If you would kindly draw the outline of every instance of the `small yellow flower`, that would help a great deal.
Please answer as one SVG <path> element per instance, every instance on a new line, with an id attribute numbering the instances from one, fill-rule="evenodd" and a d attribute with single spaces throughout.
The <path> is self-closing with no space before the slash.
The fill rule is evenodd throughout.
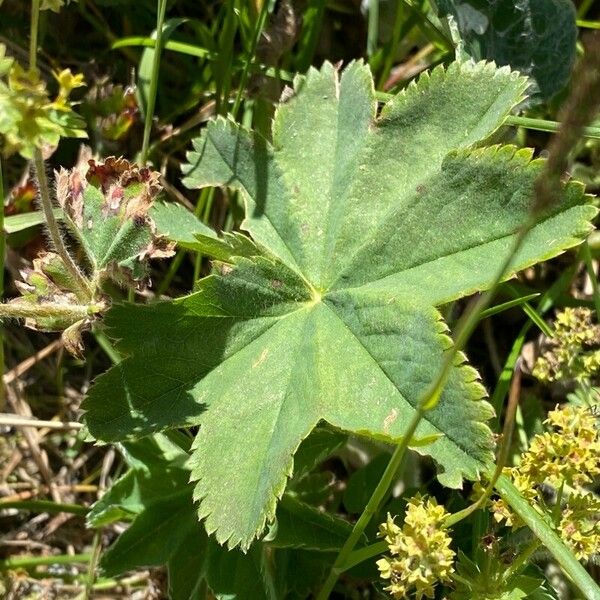
<path id="1" fill-rule="evenodd" d="M 534 366 L 533 375 L 541 381 L 549 382 L 568 379 L 582 380 L 587 379 L 598 373 L 600 369 L 600 326 L 592 323 L 592 312 L 585 308 L 567 308 L 557 314 L 554 324 L 555 328 L 554 337 L 545 342 L 545 349 Z"/>
<path id="2" fill-rule="evenodd" d="M 551 430 L 534 436 L 527 451 L 522 456 L 519 466 L 504 469 L 504 474 L 510 477 L 514 484 L 521 493 L 540 514 L 545 514 L 545 501 L 538 495 L 542 485 L 551 486 L 558 490 L 564 490 L 558 496 L 562 497 L 560 519 L 556 524 L 559 533 L 566 544 L 570 546 L 578 559 L 587 559 L 592 555 L 600 552 L 600 499 L 581 488 L 593 481 L 600 473 L 600 433 L 598 429 L 596 416 L 585 406 L 566 405 L 549 412 L 545 425 Z M 516 529 L 525 525 L 501 498 L 490 500 L 488 505 L 496 521 Z M 483 488 L 478 483 L 474 487 L 474 496 L 481 496 Z"/>
<path id="3" fill-rule="evenodd" d="M 576 491 L 570 495 L 562 512 L 562 517 L 558 528 L 564 541 L 573 551 L 578 560 L 588 560 L 592 555 L 600 553 L 600 498 L 589 492 Z"/>
<path id="4" fill-rule="evenodd" d="M 390 556 L 386 556 L 377 561 L 380 576 L 391 583 L 385 588 L 395 599 L 406 598 L 409 594 L 418 600 L 434 597 L 434 586 L 440 582 L 448 582 L 453 569 L 455 554 L 450 547 L 451 539 L 443 527 L 443 521 L 448 514 L 443 506 L 438 505 L 434 498 L 425 499 L 418 495 L 409 500 L 403 526 L 396 525 L 393 518 L 388 514 L 386 522 L 380 525 L 380 535 L 388 545 Z"/>
<path id="5" fill-rule="evenodd" d="M 59 72 L 54 72 L 54 76 L 59 85 L 59 92 L 53 104 L 55 108 L 67 110 L 70 110 L 68 99 L 73 89 L 85 86 L 84 76 L 80 73 L 73 75 L 70 69 L 65 69 Z"/>
<path id="6" fill-rule="evenodd" d="M 557 488 L 564 483 L 572 487 L 582 486 L 592 482 L 594 477 L 600 474 L 600 438 L 595 417 L 586 407 L 567 405 L 550 412 L 545 424 L 555 430 L 536 435 L 533 439 L 528 450 L 523 456 L 518 469 L 519 473 L 528 475 L 533 483 L 548 483 Z"/>

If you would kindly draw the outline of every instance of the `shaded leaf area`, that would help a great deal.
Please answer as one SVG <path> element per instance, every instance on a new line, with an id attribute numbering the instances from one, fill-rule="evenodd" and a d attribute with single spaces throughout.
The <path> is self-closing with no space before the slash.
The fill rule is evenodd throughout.
<path id="1" fill-rule="evenodd" d="M 441 15 L 453 15 L 467 55 L 477 60 L 485 59 L 493 60 L 500 65 L 508 65 L 535 80 L 542 96 L 549 98 L 564 88 L 569 78 L 576 54 L 577 27 L 573 3 L 569 0 L 438 0 L 437 4 Z"/>
<path id="2" fill-rule="evenodd" d="M 208 536 L 198 520 L 188 481 L 190 473 L 187 467 L 189 439 L 177 434 L 157 434 L 136 442 L 124 443 L 119 447 L 130 468 L 89 511 L 88 520 L 89 526 L 100 527 L 118 521 L 131 521 L 129 527 L 103 555 L 100 566 L 105 576 L 115 576 L 137 568 L 166 565 L 169 573 L 169 597 L 175 600 L 204 599 L 207 587 L 216 595 L 225 595 L 240 600 L 305 597 L 330 562 L 326 555 L 312 555 L 308 551 L 329 552 L 332 560 L 352 528 L 349 523 L 327 514 L 291 496 L 285 496 L 277 513 L 277 520 L 264 544 L 256 544 L 247 555 L 238 550 L 227 551 Z M 334 433 L 317 433 L 314 441 L 307 440 L 307 456 L 312 453 L 310 446 L 318 445 L 331 451 Z M 305 582 L 295 575 L 294 570 L 299 562 L 319 564 L 314 576 L 304 574 Z M 279 580 L 272 575 L 276 563 Z M 311 469 L 317 463 L 311 461 Z M 324 437 L 329 439 L 323 446 Z"/>
<path id="3" fill-rule="evenodd" d="M 200 516 L 219 542 L 247 548 L 274 517 L 301 442 L 322 420 L 339 429 L 390 442 L 402 437 L 422 393 L 435 378 L 451 341 L 435 306 L 489 287 L 527 215 L 541 163 L 512 147 L 476 147 L 495 133 L 522 96 L 527 81 L 506 69 L 487 64 L 453 64 L 447 69 L 437 68 L 390 100 L 378 115 L 370 70 L 358 61 L 339 73 L 330 63 L 297 79 L 291 99 L 279 107 L 273 124 L 273 144 L 225 119 L 212 122 L 195 142 L 185 173 L 188 187 L 226 186 L 239 190 L 246 204 L 245 230 L 251 235 L 251 243 L 238 234 L 221 239 L 197 235 L 198 248 L 217 257 L 212 275 L 198 283 L 196 293 L 176 301 L 144 307 L 122 305 L 111 312 L 107 321 L 129 358 L 97 381 L 83 407 L 91 434 L 102 440 L 119 440 L 177 426 L 201 425 L 190 458 Z M 438 405 L 422 421 L 411 443 L 418 452 L 434 457 L 441 483 L 459 488 L 464 477 L 474 478 L 493 461 L 491 433 L 485 422 L 493 414 L 477 375 L 460 354 Z M 544 214 L 512 264 L 509 275 L 577 244 L 586 235 L 596 210 L 587 204 L 581 185 L 564 185 L 560 205 Z"/>

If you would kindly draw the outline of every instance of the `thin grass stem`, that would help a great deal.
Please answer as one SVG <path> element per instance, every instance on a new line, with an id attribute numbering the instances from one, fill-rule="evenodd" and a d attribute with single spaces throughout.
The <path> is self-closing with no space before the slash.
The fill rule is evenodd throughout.
<path id="1" fill-rule="evenodd" d="M 250 47 L 246 57 L 235 100 L 231 113 L 235 120 L 243 99 L 245 90 L 247 85 L 250 72 L 250 66 L 253 62 L 261 35 L 265 26 L 267 17 L 273 6 L 273 0 L 263 0 L 261 8 L 254 29 Z"/>
<path id="2" fill-rule="evenodd" d="M 367 44 L 367 56 L 372 57 L 375 53 L 377 49 L 379 36 L 379 0 L 369 0 L 368 9 L 368 21 Z"/>
<path id="3" fill-rule="evenodd" d="M 156 41 L 153 58 L 152 70 L 144 122 L 144 128 L 142 148 L 140 159 L 140 164 L 145 165 L 147 161 L 150 136 L 154 114 L 157 94 L 160 65 L 162 50 L 163 26 L 166 12 L 167 0 L 158 0 L 157 5 L 157 14 Z"/>
<path id="4" fill-rule="evenodd" d="M 94 588 L 96 568 L 99 561 L 102 549 L 102 545 L 101 530 L 97 530 L 93 538 L 92 549 L 85 580 L 85 587 L 83 595 L 83 600 L 91 600 Z"/>
<path id="5" fill-rule="evenodd" d="M 22 500 L 18 501 L 0 501 L 0 510 L 7 509 L 15 509 L 43 513 L 53 513 L 51 514 L 66 513 L 81 516 L 85 516 L 88 511 L 85 507 L 75 504 L 59 503 L 47 500 Z"/>
<path id="6" fill-rule="evenodd" d="M 20 556 L 8 558 L 0 561 L 0 571 L 23 569 L 33 569 L 39 566 L 66 565 L 81 563 L 85 564 L 89 562 L 91 555 L 87 553 L 85 554 L 65 555 L 43 556 L 34 557 L 30 556 Z"/>

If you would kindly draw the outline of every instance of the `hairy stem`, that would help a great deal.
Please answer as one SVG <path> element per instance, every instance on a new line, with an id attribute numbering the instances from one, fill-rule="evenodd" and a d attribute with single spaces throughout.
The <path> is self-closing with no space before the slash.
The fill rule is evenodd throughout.
<path id="1" fill-rule="evenodd" d="M 93 295 L 93 289 L 90 283 L 87 279 L 81 272 L 70 255 L 66 247 L 56 219 L 53 210 L 53 206 L 50 196 L 48 183 L 46 175 L 44 161 L 40 150 L 36 148 L 34 152 L 34 162 L 38 182 L 41 205 L 48 231 L 53 245 L 57 253 L 62 260 L 66 268 L 82 294 L 82 298 L 91 298 Z"/>
<path id="2" fill-rule="evenodd" d="M 81 305 L 47 302 L 49 303 L 32 303 L 19 301 L 6 304 L 0 304 L 0 319 L 5 318 L 13 318 L 17 319 L 21 318 L 42 319 L 49 318 L 68 319 L 74 322 L 95 314 L 101 312 L 103 308 L 100 304 Z"/>

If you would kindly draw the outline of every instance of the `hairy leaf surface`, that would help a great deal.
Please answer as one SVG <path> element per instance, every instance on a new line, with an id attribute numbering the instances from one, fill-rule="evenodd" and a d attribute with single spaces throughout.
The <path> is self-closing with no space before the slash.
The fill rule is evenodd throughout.
<path id="1" fill-rule="evenodd" d="M 458 64 L 436 69 L 387 103 L 378 115 L 370 69 L 357 61 L 340 73 L 329 63 L 295 80 L 293 97 L 279 107 L 274 120 L 272 143 L 224 118 L 212 122 L 195 142 L 185 170 L 188 187 L 225 186 L 239 190 L 246 204 L 245 228 L 253 244 L 236 235 L 220 241 L 200 234 L 197 247 L 218 257 L 213 274 L 199 282 L 194 295 L 146 307 L 124 305 L 112 311 L 108 323 L 129 358 L 98 380 L 84 405 L 89 430 L 99 439 L 113 441 L 177 426 L 200 425 L 191 460 L 200 517 L 219 542 L 246 549 L 274 517 L 277 503 L 294 468 L 294 455 L 303 439 L 323 420 L 340 429 L 388 441 L 401 439 L 421 394 L 435 377 L 451 341 L 436 306 L 489 287 L 528 211 L 541 162 L 531 160 L 531 152 L 510 147 L 477 147 L 501 126 L 505 117 L 522 98 L 526 80 L 491 64 Z M 493 458 L 491 433 L 485 422 L 493 414 L 475 371 L 459 356 L 438 406 L 423 418 L 413 441 L 419 452 L 432 456 L 439 466 L 439 481 L 454 488 L 488 468 Z M 544 215 L 513 262 L 511 273 L 557 254 L 581 241 L 596 210 L 587 204 L 581 185 L 565 185 L 560 205 Z"/>

